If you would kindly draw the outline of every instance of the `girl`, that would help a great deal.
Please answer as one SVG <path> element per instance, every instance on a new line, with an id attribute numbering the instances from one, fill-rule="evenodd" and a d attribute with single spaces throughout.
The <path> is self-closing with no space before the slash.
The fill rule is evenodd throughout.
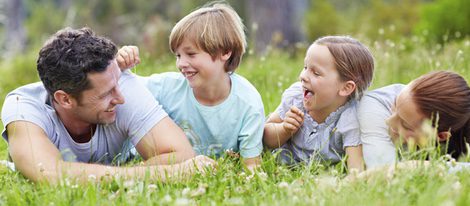
<path id="1" fill-rule="evenodd" d="M 339 162 L 345 153 L 348 157 L 347 162 L 348 168 L 363 169 L 361 144 L 359 133 L 359 127 L 356 115 L 356 105 L 358 100 L 371 83 L 374 67 L 373 57 L 365 46 L 353 38 L 342 36 L 328 36 L 317 40 L 308 48 L 304 63 L 304 67 L 300 75 L 300 82 L 296 82 L 283 93 L 281 103 L 274 113 L 270 115 L 264 128 L 263 142 L 269 148 L 280 148 L 281 161 L 285 163 L 294 163 L 308 161 L 312 158 L 333 163 Z"/>

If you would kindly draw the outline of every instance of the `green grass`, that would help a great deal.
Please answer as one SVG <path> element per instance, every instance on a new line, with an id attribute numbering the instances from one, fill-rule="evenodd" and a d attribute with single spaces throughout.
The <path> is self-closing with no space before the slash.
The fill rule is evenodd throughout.
<path id="1" fill-rule="evenodd" d="M 238 159 L 229 156 L 218 160 L 219 164 L 217 171 L 207 176 L 198 175 L 184 182 L 163 184 L 149 180 L 141 181 L 127 181 L 117 180 L 105 183 L 91 183 L 79 186 L 66 180 L 57 186 L 30 183 L 20 173 L 8 171 L 4 166 L 0 166 L 0 205 L 225 205 L 470 205 L 470 171 L 450 174 L 442 162 L 443 157 L 433 156 L 431 167 L 420 167 L 416 169 L 397 171 L 394 176 L 379 174 L 368 180 L 345 181 L 344 164 L 328 167 L 315 163 L 292 168 L 276 165 L 273 156 L 267 153 L 264 155 L 262 167 L 265 172 L 251 177 L 243 171 Z M 451 70 L 459 72 L 468 80 L 470 76 L 470 40 L 448 43 L 444 45 L 426 45 L 420 37 L 412 37 L 397 42 L 385 41 L 372 42 L 366 39 L 360 39 L 371 49 L 376 61 L 376 68 L 372 89 L 393 83 L 406 83 L 422 74 L 432 70 Z M 289 54 L 274 50 L 261 57 L 247 54 L 237 72 L 252 82 L 261 94 L 265 105 L 266 114 L 273 112 L 279 103 L 282 91 L 298 79 L 298 75 L 303 66 L 305 47 L 296 52 Z M 8 91 L 23 84 L 38 80 L 34 66 L 36 52 L 7 61 L 0 62 L 0 98 L 1 102 Z M 144 57 L 144 62 L 136 68 L 136 72 L 143 75 L 165 71 L 177 71 L 172 56 L 153 61 Z M 5 141 L 0 141 L 0 159 L 7 159 L 7 154 Z"/>

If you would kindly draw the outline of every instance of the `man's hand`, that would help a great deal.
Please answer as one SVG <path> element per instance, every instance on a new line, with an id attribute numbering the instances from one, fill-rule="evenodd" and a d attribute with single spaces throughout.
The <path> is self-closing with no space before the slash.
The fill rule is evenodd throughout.
<path id="1" fill-rule="evenodd" d="M 141 62 L 139 55 L 139 50 L 137 46 L 123 46 L 122 48 L 118 50 L 118 52 L 116 56 L 117 63 L 121 70 L 122 71 L 133 67 Z"/>
<path id="2" fill-rule="evenodd" d="M 282 123 L 283 128 L 287 133 L 291 135 L 297 132 L 303 123 L 304 119 L 304 114 L 301 110 L 294 106 L 291 106 L 290 110 L 286 113 L 285 117 Z"/>
<path id="3" fill-rule="evenodd" d="M 199 155 L 191 159 L 187 160 L 181 164 L 182 168 L 179 168 L 183 170 L 179 172 L 181 172 L 185 174 L 194 174 L 195 172 L 199 172 L 203 174 L 209 169 L 215 169 L 216 165 L 217 165 L 216 161 L 206 156 L 202 155 Z"/>

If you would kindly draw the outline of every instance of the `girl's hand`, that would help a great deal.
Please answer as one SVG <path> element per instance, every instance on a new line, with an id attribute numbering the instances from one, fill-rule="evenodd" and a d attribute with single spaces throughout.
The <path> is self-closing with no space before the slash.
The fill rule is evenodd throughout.
<path id="1" fill-rule="evenodd" d="M 121 71 L 131 68 L 140 63 L 139 50 L 137 46 L 123 46 L 122 48 L 118 50 L 116 57 L 117 62 L 119 67 L 120 67 Z"/>
<path id="2" fill-rule="evenodd" d="M 291 106 L 290 110 L 286 113 L 285 117 L 282 123 L 283 129 L 288 133 L 292 135 L 293 134 L 298 131 L 301 126 L 303 123 L 304 118 L 304 114 L 301 110 L 294 106 Z"/>

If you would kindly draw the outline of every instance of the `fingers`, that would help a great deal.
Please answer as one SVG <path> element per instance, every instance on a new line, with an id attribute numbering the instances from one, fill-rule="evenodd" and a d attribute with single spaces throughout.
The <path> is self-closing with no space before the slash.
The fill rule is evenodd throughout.
<path id="1" fill-rule="evenodd" d="M 300 109 L 295 106 L 291 106 L 290 111 L 291 112 L 301 117 L 303 121 L 304 115 L 304 114 Z"/>
<path id="2" fill-rule="evenodd" d="M 304 114 L 301 110 L 294 106 L 292 106 L 288 112 L 287 112 L 283 122 L 283 125 L 286 130 L 292 133 L 297 131 L 300 128 L 303 123 L 304 118 Z"/>
<path id="3" fill-rule="evenodd" d="M 197 164 L 199 171 L 201 168 L 208 167 L 214 168 L 217 164 L 218 163 L 214 160 L 206 156 L 202 155 L 195 156 L 196 166 Z"/>
<path id="4" fill-rule="evenodd" d="M 118 65 L 121 69 L 122 70 L 132 67 L 140 63 L 141 61 L 139 55 L 139 50 L 137 46 L 124 46 L 120 49 L 119 49 L 118 53 L 116 56 L 116 58 Z"/>
<path id="5" fill-rule="evenodd" d="M 216 161 L 206 156 L 202 155 L 199 155 L 195 157 L 186 161 L 184 164 L 186 169 L 189 174 L 193 174 L 196 172 L 202 173 L 203 174 L 207 172 L 205 171 L 209 171 L 214 170 L 217 164 Z"/>

